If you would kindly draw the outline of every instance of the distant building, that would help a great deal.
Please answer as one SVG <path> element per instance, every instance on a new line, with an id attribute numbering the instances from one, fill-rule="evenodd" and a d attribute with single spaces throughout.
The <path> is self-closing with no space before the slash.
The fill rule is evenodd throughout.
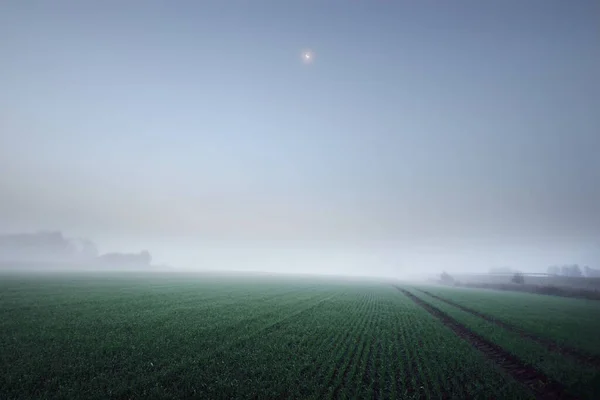
<path id="1" fill-rule="evenodd" d="M 119 267 L 145 267 L 150 266 L 152 259 L 150 253 L 145 250 L 138 253 L 119 253 L 117 252 L 104 254 L 99 256 L 98 260 L 101 264 Z"/>

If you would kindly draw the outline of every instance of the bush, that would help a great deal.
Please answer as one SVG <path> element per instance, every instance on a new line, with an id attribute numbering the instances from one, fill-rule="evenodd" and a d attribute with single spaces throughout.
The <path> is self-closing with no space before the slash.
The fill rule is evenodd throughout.
<path id="1" fill-rule="evenodd" d="M 512 283 L 519 284 L 524 284 L 525 282 L 524 277 L 522 273 L 515 273 L 512 278 L 511 281 Z"/>
<path id="2" fill-rule="evenodd" d="M 454 278 L 444 271 L 441 275 L 440 278 L 441 278 L 441 282 L 445 284 L 452 285 L 454 284 Z"/>

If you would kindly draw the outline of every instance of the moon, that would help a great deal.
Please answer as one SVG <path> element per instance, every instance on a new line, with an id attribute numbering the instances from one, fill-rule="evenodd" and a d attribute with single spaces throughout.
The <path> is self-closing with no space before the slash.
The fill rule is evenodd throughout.
<path id="1" fill-rule="evenodd" d="M 308 49 L 303 51 L 301 56 L 303 63 L 307 64 L 311 64 L 314 61 L 315 55 L 313 51 Z"/>

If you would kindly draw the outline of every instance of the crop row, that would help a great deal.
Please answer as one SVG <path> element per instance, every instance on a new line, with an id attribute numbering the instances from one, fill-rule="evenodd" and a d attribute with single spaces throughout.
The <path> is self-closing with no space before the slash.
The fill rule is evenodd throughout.
<path id="1" fill-rule="evenodd" d="M 461 310 L 440 300 L 413 289 L 409 290 L 416 296 L 430 304 L 491 342 L 495 343 L 525 363 L 540 371 L 556 381 L 561 383 L 565 386 L 567 393 L 582 399 L 586 398 L 593 399 L 600 388 L 598 384 L 598 371 L 592 367 L 578 363 L 552 351 L 533 341 L 525 339 L 519 334 L 505 330 L 481 318 Z"/>
<path id="2" fill-rule="evenodd" d="M 123 285 L 74 282 L 44 286 L 43 281 L 31 286 L 23 285 L 12 291 L 7 302 L 0 298 L 0 314 L 9 317 L 0 320 L 0 398 L 82 397 L 89 398 L 223 398 L 425 398 L 529 398 L 529 394 L 516 382 L 419 306 L 389 285 L 304 283 L 180 282 L 138 283 L 126 280 Z M 65 287 L 73 287 L 69 294 L 62 293 Z"/>
<path id="3" fill-rule="evenodd" d="M 439 398 L 443 395 L 452 398 L 530 398 L 529 394 L 516 382 L 483 356 L 468 343 L 457 336 L 449 329 L 411 300 L 402 294 L 397 300 L 402 304 L 405 311 L 399 316 L 398 324 L 401 329 L 401 340 L 407 350 L 405 355 L 407 359 L 406 365 L 410 366 L 409 375 L 412 379 L 412 383 L 425 392 L 428 398 Z"/>
<path id="4" fill-rule="evenodd" d="M 204 397 L 220 395 L 237 398 L 254 397 L 343 398 L 404 398 L 443 397 L 464 398 L 483 397 L 493 394 L 497 397 L 528 398 L 528 394 L 518 385 L 487 360 L 412 303 L 388 287 L 364 287 L 337 295 L 299 314 L 254 340 L 239 342 L 217 354 L 194 373 L 199 382 L 210 383 L 193 389 Z M 164 393 L 173 392 L 192 377 L 182 376 L 174 381 L 172 376 L 162 382 L 167 384 Z"/>
<path id="5" fill-rule="evenodd" d="M 240 299 L 227 307 L 220 307 L 218 301 L 206 300 L 201 290 L 183 293 L 166 302 L 160 296 L 147 298 L 145 303 L 120 299 L 117 292 L 91 303 L 85 302 L 87 296 L 82 294 L 70 303 L 59 308 L 51 304 L 16 313 L 2 302 L 0 309 L 2 316 L 10 316 L 0 319 L 0 361 L 5 372 L 0 377 L 0 392 L 7 398 L 11 393 L 30 394 L 23 397 L 42 397 L 49 394 L 72 397 L 72 391 L 90 398 L 108 392 L 115 394 L 132 386 L 133 382 L 188 364 L 200 356 L 206 356 L 219 347 L 223 347 L 257 332 L 304 307 L 308 307 L 331 295 L 331 290 L 288 291 L 286 296 L 280 296 L 281 288 L 276 293 L 265 296 L 255 288 L 256 302 L 244 298 L 248 288 L 239 286 Z M 237 292 L 228 290 L 226 295 L 235 297 Z"/>
<path id="6" fill-rule="evenodd" d="M 435 298 L 493 324 L 501 328 L 518 334 L 524 338 L 540 344 L 548 350 L 563 355 L 572 359 L 600 369 L 600 357 L 582 350 L 570 346 L 564 343 L 557 343 L 557 341 L 545 338 L 530 332 L 518 326 L 501 320 L 492 314 L 487 314 L 470 307 L 465 306 L 446 298 L 422 289 L 417 289 L 428 296 Z"/>
<path id="7" fill-rule="evenodd" d="M 427 291 L 483 313 L 488 314 L 506 323 L 517 326 L 542 338 L 553 341 L 560 345 L 575 347 L 593 354 L 600 355 L 600 342 L 597 337 L 600 330 L 600 301 L 567 298 L 526 293 L 437 287 L 426 287 Z"/>

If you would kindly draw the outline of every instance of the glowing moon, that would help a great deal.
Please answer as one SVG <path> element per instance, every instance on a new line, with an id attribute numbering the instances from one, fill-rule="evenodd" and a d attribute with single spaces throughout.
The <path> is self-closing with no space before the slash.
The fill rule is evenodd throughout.
<path id="1" fill-rule="evenodd" d="M 309 64 L 312 63 L 315 57 L 314 52 L 313 52 L 310 50 L 304 50 L 302 53 L 302 60 L 305 64 Z"/>

